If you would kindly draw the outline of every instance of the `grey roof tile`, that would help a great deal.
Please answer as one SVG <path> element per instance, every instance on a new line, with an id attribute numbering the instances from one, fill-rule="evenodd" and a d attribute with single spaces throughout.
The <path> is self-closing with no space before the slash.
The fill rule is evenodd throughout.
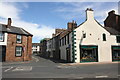
<path id="1" fill-rule="evenodd" d="M 116 30 L 110 27 L 103 27 L 109 32 L 110 32 L 111 35 L 120 35 L 120 32 L 119 32 Z"/>
<path id="2" fill-rule="evenodd" d="M 0 31 L 11 33 L 24 35 L 28 35 L 32 36 L 32 34 L 31 34 L 22 28 L 12 26 L 9 28 L 7 28 L 7 25 L 1 24 L 0 25 Z"/>

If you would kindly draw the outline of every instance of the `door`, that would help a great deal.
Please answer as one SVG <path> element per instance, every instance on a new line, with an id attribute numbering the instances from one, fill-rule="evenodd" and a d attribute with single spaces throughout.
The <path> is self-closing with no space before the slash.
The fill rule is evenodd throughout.
<path id="1" fill-rule="evenodd" d="M 70 53 L 70 49 L 68 47 L 66 50 L 66 58 L 67 62 L 71 62 L 71 60 L 70 55 L 71 57 Z"/>
<path id="2" fill-rule="evenodd" d="M 0 62 L 4 62 L 5 61 L 6 51 L 6 46 L 0 46 Z"/>

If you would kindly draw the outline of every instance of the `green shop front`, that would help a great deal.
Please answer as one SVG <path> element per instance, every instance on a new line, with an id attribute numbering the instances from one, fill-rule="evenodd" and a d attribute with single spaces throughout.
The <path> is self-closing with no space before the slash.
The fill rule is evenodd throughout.
<path id="1" fill-rule="evenodd" d="M 94 45 L 80 45 L 80 60 L 81 64 L 83 62 L 98 62 L 98 46 Z"/>
<path id="2" fill-rule="evenodd" d="M 112 46 L 112 61 L 120 61 L 120 46 Z"/>

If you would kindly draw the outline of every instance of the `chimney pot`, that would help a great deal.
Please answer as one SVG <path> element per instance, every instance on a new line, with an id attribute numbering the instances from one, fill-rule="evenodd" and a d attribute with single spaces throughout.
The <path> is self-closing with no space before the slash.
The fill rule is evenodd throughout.
<path id="1" fill-rule="evenodd" d="M 109 12 L 108 15 L 115 14 L 115 11 L 113 10 Z"/>
<path id="2" fill-rule="evenodd" d="M 86 13 L 87 20 L 94 20 L 94 14 L 92 8 L 87 8 Z"/>
<path id="3" fill-rule="evenodd" d="M 7 28 L 10 28 L 11 26 L 12 21 L 11 18 L 8 18 L 8 21 Z"/>
<path id="4" fill-rule="evenodd" d="M 67 27 L 68 30 L 72 30 L 76 28 L 77 28 L 77 24 L 76 21 L 73 20 L 72 22 L 68 22 Z"/>

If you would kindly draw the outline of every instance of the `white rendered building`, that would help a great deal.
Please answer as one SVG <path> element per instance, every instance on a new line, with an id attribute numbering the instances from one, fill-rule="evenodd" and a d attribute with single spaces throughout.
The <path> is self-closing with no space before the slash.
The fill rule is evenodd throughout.
<path id="1" fill-rule="evenodd" d="M 69 36 L 69 43 L 67 44 L 63 45 L 60 46 L 61 58 L 61 59 L 66 60 L 70 62 L 78 62 L 76 63 L 83 62 L 105 62 L 120 61 L 120 32 L 117 31 L 113 29 L 108 27 L 104 27 L 97 22 L 94 18 L 94 14 L 92 9 L 87 9 L 86 12 L 86 21 L 81 24 L 75 29 L 62 38 L 61 37 L 60 43 L 63 44 L 62 43 L 64 44 L 64 40 L 66 43 L 68 42 L 68 38 L 65 38 Z"/>

